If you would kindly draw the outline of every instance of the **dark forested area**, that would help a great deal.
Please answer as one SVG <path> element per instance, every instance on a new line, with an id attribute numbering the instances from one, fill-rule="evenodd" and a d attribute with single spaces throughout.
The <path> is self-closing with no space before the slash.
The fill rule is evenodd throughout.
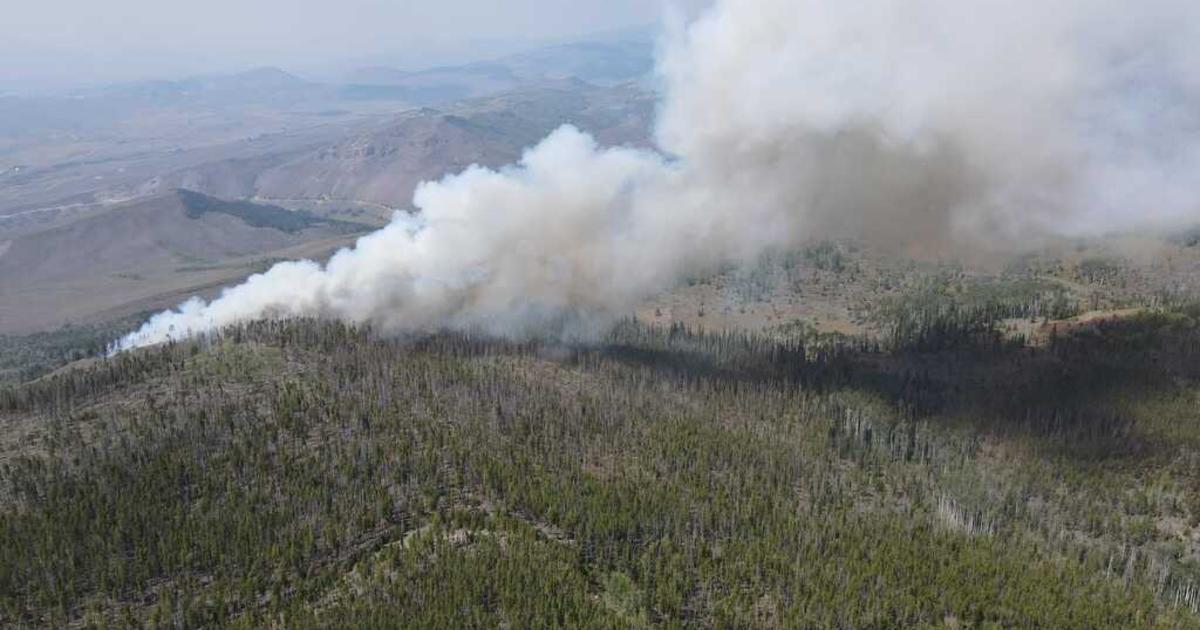
<path id="1" fill-rule="evenodd" d="M 1200 561 L 1194 533 L 1200 517 L 1199 310 L 1176 305 L 1067 332 L 1037 344 L 980 330 L 975 319 L 999 308 L 985 299 L 983 307 L 900 308 L 887 337 L 854 340 L 808 333 L 707 333 L 628 321 L 592 347 L 503 342 L 461 334 L 391 340 L 345 324 L 303 320 L 246 324 L 214 337 L 121 354 L 0 391 L 0 622 L 9 626 L 462 627 L 1019 627 L 1074 628 L 1196 627 Z"/>
<path id="2" fill-rule="evenodd" d="M 146 315 L 97 324 L 68 325 L 53 331 L 26 335 L 0 335 L 0 386 L 31 381 L 71 362 L 103 355 L 114 339 L 136 328 Z"/>

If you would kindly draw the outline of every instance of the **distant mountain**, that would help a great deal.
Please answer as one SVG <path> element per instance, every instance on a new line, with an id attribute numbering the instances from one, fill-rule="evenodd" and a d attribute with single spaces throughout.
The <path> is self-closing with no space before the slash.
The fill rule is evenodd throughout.
<path id="1" fill-rule="evenodd" d="M 549 79 L 576 78 L 593 83 L 609 84 L 637 80 L 652 71 L 654 63 L 654 45 L 648 41 L 610 42 L 584 42 L 547 47 L 507 58 L 502 63 L 516 75 L 530 79 Z"/>
<path id="2" fill-rule="evenodd" d="M 13 123 L 17 130 L 34 118 L 66 128 L 16 137 L 15 150 L 0 154 L 0 334 L 42 330 L 173 305 L 193 293 L 209 293 L 261 269 L 272 260 L 319 256 L 348 241 L 348 232 L 360 229 L 332 219 L 380 225 L 397 209 L 410 207 L 415 186 L 477 164 L 495 168 L 518 160 L 523 151 L 568 122 L 594 134 L 603 145 L 647 145 L 657 97 L 631 83 L 605 88 L 576 78 L 528 80 L 533 73 L 512 67 L 489 63 L 397 75 L 377 68 L 373 76 L 408 81 L 398 88 L 436 96 L 449 79 L 470 77 L 467 93 L 485 93 L 512 84 L 515 88 L 434 107 L 410 109 L 406 104 L 381 103 L 339 115 L 321 115 L 325 104 L 295 105 L 327 88 L 271 68 L 234 75 L 120 86 L 105 96 L 45 99 L 0 99 L 0 127 L 6 105 L 22 110 L 26 117 Z M 81 120 L 96 124 L 94 134 L 80 128 Z M 527 67 L 541 67 L 534 56 L 522 58 Z"/>
<path id="3" fill-rule="evenodd" d="M 335 102 L 342 98 L 337 87 L 307 81 L 276 68 L 261 68 L 235 74 L 195 76 L 178 80 L 155 80 L 117 84 L 60 94 L 29 97 L 0 96 L 0 136 L 22 137 L 42 131 L 111 134 L 115 126 L 138 128 L 146 120 L 155 121 L 166 115 L 183 115 L 182 124 L 189 124 L 188 115 L 218 111 L 230 116 L 227 126 L 238 125 L 248 106 L 265 106 L 282 111 L 310 105 Z"/>
<path id="4" fill-rule="evenodd" d="M 34 97 L 12 96 L 0 96 L 0 136 L 19 138 L 46 129 L 78 131 L 87 128 L 98 128 L 110 125 L 124 114 L 124 105 L 112 99 L 92 99 L 38 96 Z"/>
<path id="5" fill-rule="evenodd" d="M 86 99 L 127 99 L 172 104 L 183 101 L 233 103 L 263 101 L 306 100 L 329 97 L 335 94 L 335 90 L 327 86 L 305 80 L 277 68 L 266 67 L 228 75 L 204 75 L 175 80 L 161 80 L 112 85 L 95 90 L 76 92 L 75 97 Z"/>
<path id="6" fill-rule="evenodd" d="M 397 99 L 423 106 L 482 96 L 513 89 L 523 81 L 504 65 L 493 63 L 477 63 L 454 67 L 443 67 L 411 72 L 384 67 L 365 68 L 353 71 L 346 78 L 346 84 L 341 89 L 342 95 L 350 99 Z"/>
<path id="7" fill-rule="evenodd" d="M 549 81 L 576 79 L 599 85 L 611 85 L 640 80 L 652 70 L 654 53 L 652 40 L 648 37 L 627 37 L 613 40 L 560 44 L 504 57 L 491 61 L 413 71 L 378 66 L 357 69 L 344 76 L 342 92 L 347 98 L 369 99 L 378 98 L 401 99 L 421 105 L 431 105 L 465 98 L 492 95 L 524 86 L 533 86 Z"/>
<path id="8" fill-rule="evenodd" d="M 604 144 L 644 144 L 648 142 L 656 96 L 633 85 L 605 88 L 574 80 L 543 81 L 536 85 L 425 109 L 409 109 L 402 104 L 368 103 L 361 109 L 336 110 L 272 105 L 222 108 L 189 107 L 117 107 L 118 99 L 54 100 L 43 108 L 25 99 L 15 99 L 30 116 L 67 127 L 69 131 L 46 131 L 19 138 L 7 155 L 0 144 L 0 234 L 44 228 L 103 205 L 168 193 L 181 187 L 224 198 L 319 199 L 322 206 L 284 203 L 290 207 L 305 207 L 359 219 L 362 211 L 384 220 L 394 207 L 407 207 L 415 182 L 461 169 L 475 162 L 495 167 L 519 157 L 521 151 L 561 124 L 572 123 L 594 133 Z M 79 121 L 49 105 L 70 104 L 85 115 L 100 116 L 106 107 L 122 120 L 117 142 L 112 140 L 112 126 L 101 126 L 95 134 L 77 128 Z M 450 126 L 449 136 L 435 141 L 432 117 L 455 116 L 477 124 Z M 0 115 L 6 103 L 0 98 Z"/>
<path id="9" fill-rule="evenodd" d="M 232 74 L 201 75 L 179 79 L 138 81 L 36 96 L 6 96 L 0 90 L 0 136 L 27 138 L 39 134 L 109 134 L 115 126 L 139 129 L 170 118 L 169 127 L 178 130 L 208 123 L 227 128 L 238 127 L 248 118 L 247 107 L 268 108 L 276 113 L 374 111 L 380 108 L 442 106 L 465 99 L 484 97 L 539 86 L 549 82 L 576 79 L 604 87 L 643 80 L 653 68 L 653 30 L 637 30 L 603 35 L 589 41 L 560 43 L 492 60 L 411 71 L 382 66 L 366 67 L 351 71 L 336 81 L 320 82 L 307 80 L 275 67 L 263 67 Z M 4 145 L 0 143 L 0 169 L 3 165 Z M 213 112 L 228 120 L 214 121 Z M 149 135 L 163 138 L 165 132 Z"/>
<path id="10" fill-rule="evenodd" d="M 561 125 L 570 123 L 594 134 L 605 145 L 645 145 L 649 140 L 655 102 L 653 95 L 632 87 L 602 88 L 575 81 L 563 81 L 494 96 L 469 100 L 443 109 L 426 108 L 403 113 L 369 131 L 352 135 L 337 143 L 259 159 L 218 162 L 156 178 L 149 193 L 183 187 L 228 197 L 286 200 L 341 200 L 394 207 L 408 207 L 415 187 L 420 182 L 463 170 L 473 164 L 495 167 L 516 161 L 524 150 Z"/>

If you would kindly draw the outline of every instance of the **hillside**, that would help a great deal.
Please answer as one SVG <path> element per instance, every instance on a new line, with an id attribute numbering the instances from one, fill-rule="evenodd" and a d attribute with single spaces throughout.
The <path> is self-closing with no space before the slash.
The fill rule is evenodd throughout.
<path id="1" fill-rule="evenodd" d="M 506 65 L 500 63 L 478 62 L 459 66 L 433 68 L 416 71 L 405 71 L 383 66 L 376 66 L 357 69 L 348 74 L 343 92 L 349 98 L 367 100 L 386 98 L 401 98 L 406 101 L 421 106 L 436 105 L 463 99 L 479 97 L 516 89 L 524 82 Z"/>
<path id="2" fill-rule="evenodd" d="M 496 167 L 514 162 L 526 150 L 562 124 L 574 124 L 592 133 L 605 145 L 648 143 L 655 97 L 634 87 L 600 88 L 572 80 L 463 102 L 439 109 L 424 108 L 400 114 L 368 131 L 349 135 L 340 141 L 258 162 L 216 163 L 163 176 L 153 181 L 154 189 L 183 186 L 222 196 L 252 198 L 285 204 L 321 203 L 334 208 L 368 207 L 408 208 L 417 183 L 463 170 L 473 164 Z"/>
<path id="3" fill-rule="evenodd" d="M 439 109 L 381 105 L 371 113 L 335 110 L 328 116 L 309 111 L 284 114 L 255 110 L 226 125 L 221 117 L 199 116 L 182 123 L 174 115 L 146 115 L 121 133 L 131 135 L 119 142 L 98 142 L 73 133 L 74 140 L 28 140 L 33 155 L 26 155 L 18 142 L 6 158 L 0 142 L 0 232 L 41 228 L 72 220 L 80 215 L 184 188 L 219 197 L 252 199 L 378 222 L 410 204 L 413 188 L 422 179 L 436 179 L 477 162 L 491 167 L 507 164 L 558 126 L 570 123 L 594 134 L 604 144 L 649 144 L 656 96 L 633 85 L 600 87 L 573 80 L 558 80 L 484 97 L 444 104 Z"/>
<path id="4" fill-rule="evenodd" d="M 411 71 L 381 66 L 363 67 L 350 72 L 344 78 L 343 95 L 357 99 L 399 98 L 418 105 L 438 105 L 462 99 L 484 97 L 536 86 L 547 81 L 576 79 L 599 85 L 613 86 L 643 80 L 651 73 L 654 64 L 653 53 L 655 36 L 654 32 L 634 30 L 592 40 L 546 46 L 490 60 Z"/>
<path id="5" fill-rule="evenodd" d="M 1194 417 L 1200 385 L 1200 311 L 1186 295 L 1170 297 L 1156 286 L 1176 283 L 1126 259 L 1034 258 L 992 273 L 948 263 L 902 263 L 841 242 L 821 244 L 687 283 L 657 302 L 678 309 L 624 322 L 595 344 L 511 343 L 456 333 L 397 339 L 327 321 L 259 322 L 224 331 L 222 336 L 84 361 L 0 394 L 0 623 L 32 625 L 370 627 L 404 624 L 414 627 L 908 627 L 1187 628 L 1200 624 L 1200 434 Z M 829 332 L 811 318 L 842 314 L 857 330 Z M 702 313 L 684 313 L 682 304 L 699 295 Z M 801 294 L 816 311 L 788 310 Z M 719 295 L 731 312 L 711 321 Z M 67 343 L 42 340 L 60 353 Z"/>
<path id="6" fill-rule="evenodd" d="M 55 198 L 56 192 L 86 191 L 45 207 L 34 205 L 0 218 L 0 334 L 50 331 L 66 323 L 97 323 L 150 309 L 173 306 L 194 293 L 208 295 L 280 258 L 320 257 L 351 240 L 344 235 L 386 223 L 396 209 L 409 207 L 416 184 L 479 164 L 495 167 L 516 161 L 523 150 L 563 123 L 573 123 L 594 133 L 605 144 L 646 144 L 655 97 L 632 86 L 602 88 L 575 81 L 559 81 L 531 89 L 466 101 L 439 110 L 421 109 L 390 116 L 386 121 L 366 126 L 315 128 L 260 139 L 167 155 L 139 154 L 130 161 L 85 160 L 69 165 L 0 173 L 0 196 Z M 183 208 L 179 188 L 223 200 L 225 211 L 197 214 Z M 262 226 L 241 211 L 248 208 L 255 217 L 265 212 L 284 222 Z M 310 212 L 334 223 L 289 222 Z M 265 70 L 265 83 L 293 81 Z M 218 86 L 254 78 L 236 77 L 216 81 Z M 119 179 L 107 179 L 114 168 L 120 171 Z"/>
<path id="7" fill-rule="evenodd" d="M 363 68 L 330 83 L 314 82 L 270 66 L 228 75 L 208 75 L 101 86 L 64 93 L 0 96 L 0 230 L 16 215 L 22 221 L 134 199 L 183 187 L 223 197 L 250 196 L 257 176 L 273 167 L 317 153 L 402 122 L 407 114 L 429 105 L 463 117 L 464 100 L 516 97 L 517 104 L 530 100 L 520 94 L 538 94 L 561 100 L 554 92 L 577 90 L 597 99 L 599 84 L 626 93 L 651 67 L 651 35 L 634 33 L 599 41 L 567 43 L 488 61 L 410 71 L 381 67 Z M 645 141 L 649 111 L 642 102 L 627 113 L 632 123 L 643 130 L 636 140 Z M 539 116 L 531 120 L 546 131 L 569 120 Z M 278 176 L 271 178 L 272 191 L 284 196 L 280 186 L 304 187 L 304 182 L 282 182 Z M 517 144 L 510 153 L 539 138 L 521 137 L 501 140 Z M 408 197 L 388 194 L 386 205 L 405 205 Z M 588 120 L 577 120 L 599 133 L 617 123 L 593 127 Z M 460 151 L 459 159 L 468 159 L 472 153 Z M 359 199 L 348 193 L 341 201 Z"/>
<path id="8" fill-rule="evenodd" d="M 77 99 L 98 100 L 117 100 L 124 108 L 135 104 L 162 106 L 185 104 L 193 106 L 234 107 L 248 105 L 283 105 L 331 98 L 336 88 L 304 80 L 281 69 L 272 67 L 261 67 L 233 74 L 193 76 L 177 80 L 157 80 L 111 85 L 89 90 L 77 91 L 74 95 Z"/>
<path id="9" fill-rule="evenodd" d="M 228 331 L 221 342 L 171 345 L 85 366 L 0 394 L 3 511 L 0 516 L 0 614 L 4 623 L 365 627 L 402 622 L 415 627 L 566 625 L 572 627 L 716 626 L 805 627 L 1194 627 L 1198 560 L 1197 432 L 1190 419 L 1198 385 L 1195 310 L 1135 319 L 1042 351 L 1006 349 L 892 355 L 742 335 L 706 335 L 627 324 L 596 349 L 494 343 L 460 336 L 389 342 L 343 326 L 310 322 L 259 324 Z M 970 370 L 928 370 L 949 361 Z"/>
<path id="10" fill-rule="evenodd" d="M 187 191 L 179 191 L 118 207 L 50 229 L 14 236 L 0 243 L 0 334 L 53 329 L 64 323 L 109 318 L 175 303 L 193 292 L 208 290 L 247 275 L 272 260 L 306 255 L 316 256 L 348 241 L 367 226 L 331 221 L 270 206 L 223 201 Z"/>

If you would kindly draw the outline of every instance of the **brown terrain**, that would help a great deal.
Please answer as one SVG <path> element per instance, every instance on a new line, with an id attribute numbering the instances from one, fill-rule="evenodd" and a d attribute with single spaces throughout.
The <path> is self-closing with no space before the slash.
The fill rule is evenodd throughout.
<path id="1" fill-rule="evenodd" d="M 62 325 L 114 318 L 141 311 L 173 306 L 193 294 L 205 294 L 262 269 L 275 260 L 321 256 L 352 241 L 354 232 L 365 230 L 367 226 L 316 223 L 294 231 L 250 224 L 245 219 L 215 211 L 192 217 L 179 194 L 172 193 L 120 206 L 58 227 L 0 241 L 0 333 L 9 334 L 53 329 Z"/>
<path id="2" fill-rule="evenodd" d="M 146 150 L 123 156 L 80 159 L 78 155 L 54 165 L 0 169 L 0 335 L 52 331 L 66 324 L 101 322 L 177 304 L 194 294 L 208 297 L 281 259 L 322 258 L 373 228 L 385 224 L 397 209 L 408 208 L 416 184 L 479 164 L 495 168 L 518 160 L 523 150 L 560 125 L 571 123 L 595 134 L 602 144 L 647 144 L 655 97 L 633 86 L 599 87 L 576 80 L 558 80 L 503 94 L 475 98 L 439 108 L 408 109 L 386 116 L 347 118 L 232 142 L 215 133 L 212 144 L 176 151 Z M 178 192 L 182 189 L 210 196 L 220 203 L 245 200 L 253 213 L 266 212 L 272 219 L 266 225 L 220 211 L 192 216 Z"/>
<path id="3" fill-rule="evenodd" d="M 182 187 L 230 198 L 248 198 L 295 206 L 319 204 L 328 207 L 357 208 L 390 215 L 390 209 L 408 207 L 417 184 L 476 165 L 497 167 L 517 161 L 523 151 L 563 124 L 573 124 L 596 135 L 601 144 L 646 144 L 654 108 L 654 97 L 632 87 L 602 88 L 572 81 L 491 97 L 475 99 L 441 109 L 423 108 L 403 113 L 368 130 L 348 136 L 338 142 L 296 152 L 235 163 L 220 162 L 180 171 L 155 180 L 142 188 L 151 191 Z"/>

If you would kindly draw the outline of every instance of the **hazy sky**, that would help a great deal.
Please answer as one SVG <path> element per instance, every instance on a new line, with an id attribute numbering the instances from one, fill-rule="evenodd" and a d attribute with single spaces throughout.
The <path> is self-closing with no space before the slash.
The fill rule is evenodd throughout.
<path id="1" fill-rule="evenodd" d="M 276 65 L 303 72 L 331 71 L 354 62 L 385 62 L 413 66 L 458 57 L 506 51 L 527 44 L 649 24 L 661 15 L 658 0 L 36 0 L 32 2 L 5 0 L 0 21 L 0 81 L 90 82 L 176 75 L 181 73 L 229 70 L 249 66 Z"/>

